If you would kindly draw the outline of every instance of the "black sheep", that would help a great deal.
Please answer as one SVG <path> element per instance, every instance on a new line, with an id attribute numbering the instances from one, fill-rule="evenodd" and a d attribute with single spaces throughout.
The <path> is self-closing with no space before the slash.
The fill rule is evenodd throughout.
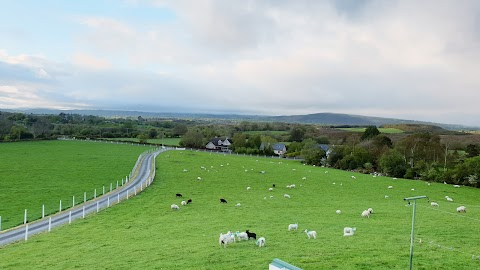
<path id="1" fill-rule="evenodd" d="M 227 203 L 227 201 L 225 199 L 221 198 L 220 201 L 222 203 Z"/>
<path id="2" fill-rule="evenodd" d="M 177 193 L 176 196 L 177 197 L 182 197 L 182 194 Z"/>
<path id="3" fill-rule="evenodd" d="M 187 201 L 187 205 L 188 204 L 192 202 L 192 199 L 188 199 Z"/>
<path id="4" fill-rule="evenodd" d="M 250 230 L 246 230 L 247 236 L 248 234 L 248 239 L 252 238 L 255 239 L 256 239 L 256 233 L 252 233 L 248 231 Z"/>

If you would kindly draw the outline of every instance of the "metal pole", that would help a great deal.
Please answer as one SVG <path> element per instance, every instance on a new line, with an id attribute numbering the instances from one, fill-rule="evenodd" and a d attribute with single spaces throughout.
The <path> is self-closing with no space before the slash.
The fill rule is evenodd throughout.
<path id="1" fill-rule="evenodd" d="M 413 264 L 413 253 L 414 235 L 414 228 L 416 209 L 416 200 L 414 200 L 413 209 L 412 220 L 411 237 L 410 250 L 409 265 L 409 269 L 412 270 Z"/>

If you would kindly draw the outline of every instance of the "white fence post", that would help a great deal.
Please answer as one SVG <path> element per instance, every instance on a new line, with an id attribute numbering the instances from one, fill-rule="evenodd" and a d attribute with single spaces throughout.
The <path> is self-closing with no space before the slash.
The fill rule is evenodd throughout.
<path id="1" fill-rule="evenodd" d="M 84 192 L 84 203 L 86 203 L 86 192 Z"/>
<path id="2" fill-rule="evenodd" d="M 70 209 L 69 214 L 69 224 L 71 224 L 72 211 Z"/>
<path id="3" fill-rule="evenodd" d="M 76 206 L 75 205 L 75 196 L 72 196 L 72 207 Z"/>
<path id="4" fill-rule="evenodd" d="M 60 199 L 59 208 L 59 212 L 63 211 L 62 210 L 62 202 Z"/>
<path id="5" fill-rule="evenodd" d="M 117 189 L 118 189 L 119 183 L 117 179 L 116 188 Z"/>
<path id="6" fill-rule="evenodd" d="M 53 218 L 49 217 L 48 230 L 49 233 L 51 230 L 51 219 Z"/>
<path id="7" fill-rule="evenodd" d="M 85 205 L 83 205 L 82 218 L 85 218 Z"/>
<path id="8" fill-rule="evenodd" d="M 44 218 L 45 214 L 45 208 L 43 203 L 42 208 L 42 220 Z"/>
<path id="9" fill-rule="evenodd" d="M 121 202 L 120 201 L 120 193 L 118 193 L 117 196 L 117 203 Z"/>
<path id="10" fill-rule="evenodd" d="M 96 211 L 98 214 L 99 210 L 99 201 L 97 201 L 96 207 Z"/>
<path id="11" fill-rule="evenodd" d="M 111 206 L 110 205 L 110 197 L 107 197 L 107 207 Z"/>
<path id="12" fill-rule="evenodd" d="M 24 224 L 28 223 L 27 222 L 27 209 L 25 209 L 24 214 Z"/>
<path id="13" fill-rule="evenodd" d="M 122 178 L 121 186 L 125 185 L 124 184 L 124 179 Z"/>
<path id="14" fill-rule="evenodd" d="M 28 239 L 28 224 L 26 224 L 25 231 L 25 241 L 29 240 Z"/>
<path id="15" fill-rule="evenodd" d="M 95 188 L 94 193 L 94 198 L 96 198 L 96 195 L 97 193 Z"/>

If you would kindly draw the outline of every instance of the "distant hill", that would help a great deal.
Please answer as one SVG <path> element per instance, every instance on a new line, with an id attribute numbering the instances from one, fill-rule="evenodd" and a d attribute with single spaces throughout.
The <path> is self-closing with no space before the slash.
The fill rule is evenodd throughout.
<path id="1" fill-rule="evenodd" d="M 249 115 L 231 114 L 213 114 L 191 113 L 166 113 L 152 112 L 132 111 L 110 110 L 64 110 L 42 109 L 26 109 L 24 110 L 3 110 L 3 111 L 28 113 L 37 114 L 57 114 L 62 113 L 88 115 L 93 115 L 111 118 L 116 118 L 120 117 L 124 118 L 141 116 L 145 118 L 176 118 L 199 119 L 207 119 L 221 121 L 257 121 L 280 122 L 326 125 L 327 126 L 339 126 L 343 125 L 358 126 L 364 126 L 373 125 L 377 126 L 398 125 L 406 125 L 410 124 L 436 126 L 450 130 L 478 130 L 480 127 L 472 127 L 460 125 L 446 124 L 420 121 L 366 116 L 334 113 L 321 113 L 302 115 L 276 116 Z M 402 126 L 401 130 L 408 127 L 409 126 Z"/>

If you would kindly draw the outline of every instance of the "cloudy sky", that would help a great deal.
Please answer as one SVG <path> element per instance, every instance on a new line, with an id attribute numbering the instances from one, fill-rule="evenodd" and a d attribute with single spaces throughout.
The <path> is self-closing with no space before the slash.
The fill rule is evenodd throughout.
<path id="1" fill-rule="evenodd" d="M 178 0 L 172 1 L 150 0 L 84 0 L 80 1 L 56 0 L 2 1 L 0 9 L 0 108 L 112 109 L 163 112 L 188 112 L 287 115 L 329 112 L 398 118 L 480 126 L 480 1 L 377 0 L 241 0 Z"/>

